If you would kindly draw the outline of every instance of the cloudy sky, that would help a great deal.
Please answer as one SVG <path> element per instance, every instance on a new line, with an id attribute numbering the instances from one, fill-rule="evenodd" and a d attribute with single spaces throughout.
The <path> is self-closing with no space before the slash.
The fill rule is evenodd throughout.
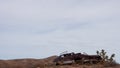
<path id="1" fill-rule="evenodd" d="M 42 58 L 47 57 L 53 55 L 58 55 L 62 52 L 66 51 L 71 52 L 85 52 L 89 54 L 96 54 L 96 50 L 98 50 L 105 49 L 108 53 L 109 54 L 115 53 L 116 55 L 116 59 L 119 63 L 120 62 L 119 57 L 120 57 L 119 53 L 120 49 L 120 0 L 0 0 L 0 59 L 6 59 L 27 58 Z"/>

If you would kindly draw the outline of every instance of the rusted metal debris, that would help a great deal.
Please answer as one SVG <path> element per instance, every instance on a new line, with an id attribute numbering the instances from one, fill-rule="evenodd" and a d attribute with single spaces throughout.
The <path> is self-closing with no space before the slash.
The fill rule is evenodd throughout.
<path id="1" fill-rule="evenodd" d="M 78 53 L 72 53 L 74 52 L 70 53 L 62 54 L 55 59 L 54 60 L 53 62 L 57 65 L 66 64 L 71 64 L 75 63 L 84 64 L 88 63 L 89 64 L 93 64 L 98 63 L 102 60 L 101 56 L 97 55 L 90 55 Z"/>

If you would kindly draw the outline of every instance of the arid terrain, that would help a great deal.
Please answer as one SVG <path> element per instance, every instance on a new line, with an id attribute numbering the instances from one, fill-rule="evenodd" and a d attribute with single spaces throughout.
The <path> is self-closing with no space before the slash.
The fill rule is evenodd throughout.
<path id="1" fill-rule="evenodd" d="M 58 56 L 53 56 L 43 59 L 31 59 L 33 58 L 25 59 L 21 59 L 7 60 L 0 60 L 0 68 L 120 68 L 120 65 L 118 65 L 111 67 L 110 66 L 106 67 L 100 64 L 96 64 L 95 66 L 95 64 L 91 65 L 80 65 L 76 64 L 68 65 L 59 65 L 57 66 L 53 64 L 53 60 Z"/>

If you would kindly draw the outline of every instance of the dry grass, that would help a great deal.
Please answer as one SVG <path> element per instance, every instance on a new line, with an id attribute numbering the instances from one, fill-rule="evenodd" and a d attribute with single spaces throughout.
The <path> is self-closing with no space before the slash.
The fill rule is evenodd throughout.
<path id="1" fill-rule="evenodd" d="M 111 66 L 106 64 L 106 66 L 104 65 L 98 64 L 94 65 L 96 64 L 92 65 L 81 65 L 77 64 L 69 65 L 59 65 L 57 66 L 53 64 L 53 59 L 57 58 L 55 57 L 57 56 L 51 56 L 53 57 L 49 57 L 44 59 L 23 59 L 9 60 L 0 60 L 0 68 L 120 68 L 120 65 L 115 65 L 111 67 L 109 67 Z"/>

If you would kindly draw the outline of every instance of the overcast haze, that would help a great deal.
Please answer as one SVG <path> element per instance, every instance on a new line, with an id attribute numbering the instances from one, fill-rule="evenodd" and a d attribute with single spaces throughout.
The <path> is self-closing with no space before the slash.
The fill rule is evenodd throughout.
<path id="1" fill-rule="evenodd" d="M 120 48 L 120 0 L 0 0 L 0 59 L 6 59 L 27 58 L 44 58 L 53 55 L 58 55 L 62 52 L 66 51 L 71 52 L 85 52 L 89 54 L 96 54 L 96 50 L 98 50 L 105 49 L 108 53 L 109 54 L 115 53 L 116 55 L 116 59 L 119 63 L 120 61 L 119 59 L 120 55 L 119 56 Z"/>

